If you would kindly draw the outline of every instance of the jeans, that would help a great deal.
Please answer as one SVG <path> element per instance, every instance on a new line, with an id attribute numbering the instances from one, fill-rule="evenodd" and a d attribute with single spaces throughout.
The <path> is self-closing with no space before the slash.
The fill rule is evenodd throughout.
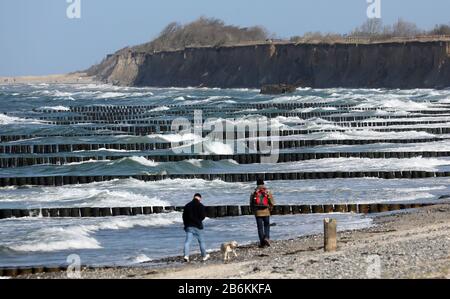
<path id="1" fill-rule="evenodd" d="M 204 241 L 203 230 L 193 227 L 188 227 L 185 229 L 186 235 L 186 237 L 184 247 L 184 256 L 189 256 L 190 246 L 191 243 L 194 236 L 197 240 L 198 240 L 201 252 L 202 257 L 205 257 L 207 253 L 206 252 L 205 243 Z"/>
<path id="2" fill-rule="evenodd" d="M 268 216 L 264 217 L 256 217 L 256 220 L 258 229 L 258 233 L 260 241 L 260 242 L 262 245 L 265 239 L 270 240 L 270 217 Z"/>

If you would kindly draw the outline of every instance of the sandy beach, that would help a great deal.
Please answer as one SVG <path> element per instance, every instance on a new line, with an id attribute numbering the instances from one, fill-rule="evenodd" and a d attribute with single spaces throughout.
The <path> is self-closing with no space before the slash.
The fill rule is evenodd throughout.
<path id="1" fill-rule="evenodd" d="M 210 261 L 202 263 L 197 255 L 190 264 L 182 264 L 180 256 L 144 264 L 139 267 L 129 268 L 83 269 L 81 277 L 87 279 L 110 278 L 147 279 L 251 279 L 266 278 L 275 279 L 320 278 L 341 279 L 354 278 L 358 279 L 371 278 L 450 278 L 450 205 L 446 204 L 405 211 L 393 214 L 375 214 L 372 228 L 338 233 L 338 251 L 326 254 L 323 249 L 323 234 L 273 242 L 270 248 L 260 249 L 254 244 L 238 248 L 238 257 L 227 264 L 222 263 L 219 252 L 214 252 Z M 67 277 L 65 272 L 27 276 L 21 278 L 33 278 L 46 279 Z"/>
<path id="2" fill-rule="evenodd" d="M 85 73 L 70 73 L 68 74 L 59 74 L 43 76 L 32 76 L 10 77 L 0 77 L 0 85 L 19 84 L 86 84 L 95 82 L 94 78 L 89 76 Z"/>

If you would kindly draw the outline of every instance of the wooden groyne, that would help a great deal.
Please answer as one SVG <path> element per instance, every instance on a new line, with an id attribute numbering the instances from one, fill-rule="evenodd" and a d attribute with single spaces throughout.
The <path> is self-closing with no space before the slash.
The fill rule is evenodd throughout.
<path id="1" fill-rule="evenodd" d="M 20 209 L 0 209 L 0 219 L 32 217 L 55 218 L 70 218 L 103 217 L 128 216 L 159 214 L 174 212 L 182 212 L 184 208 L 181 206 L 146 206 L 142 207 L 86 207 L 52 208 Z M 408 203 L 388 203 L 356 204 L 349 204 L 345 203 L 335 204 L 313 205 L 304 204 L 298 205 L 276 205 L 272 211 L 272 215 L 320 214 L 329 213 L 354 213 L 367 214 L 402 210 L 406 209 L 417 208 L 434 205 L 434 203 L 418 203 L 414 202 Z M 223 206 L 206 206 L 207 218 L 214 218 L 233 217 L 254 215 L 249 205 L 225 205 Z"/>
<path id="2" fill-rule="evenodd" d="M 142 157 L 155 162 L 178 162 L 193 159 L 212 161 L 233 160 L 242 165 L 256 163 L 260 163 L 265 156 L 260 154 L 213 155 L 177 154 L 170 152 L 166 154 L 149 154 L 146 152 L 136 152 L 134 153 L 110 155 L 92 153 L 85 155 L 74 156 L 70 154 L 64 156 L 56 154 L 40 155 L 34 154 L 28 154 L 10 155 L 6 157 L 0 157 L 0 168 L 10 168 L 44 164 L 61 165 L 72 163 L 78 163 L 95 160 L 97 161 L 108 160 L 112 161 L 134 156 Z M 419 157 L 427 158 L 450 157 L 450 151 L 395 151 L 383 152 L 337 152 L 285 153 L 279 153 L 277 163 L 293 162 L 324 159 L 331 158 L 357 158 L 380 159 L 401 159 Z"/>
<path id="3" fill-rule="evenodd" d="M 172 143 L 165 142 L 153 143 L 84 143 L 62 144 L 9 144 L 11 145 L 0 144 L 0 154 L 43 154 L 62 153 L 78 151 L 90 151 L 102 149 L 116 150 L 137 151 L 172 150 Z M 324 140 L 293 140 L 267 141 L 267 146 L 276 149 L 284 149 L 310 147 L 329 145 L 362 145 L 382 143 L 403 144 L 436 142 L 446 140 L 441 138 L 416 138 L 412 139 L 346 139 Z"/>
<path id="4" fill-rule="evenodd" d="M 120 175 L 64 176 L 17 177 L 4 177 L 0 178 L 0 187 L 15 186 L 37 185 L 42 186 L 57 186 L 83 184 L 121 179 L 135 179 L 148 182 L 151 181 L 159 181 L 169 179 L 201 179 L 209 181 L 216 180 L 221 180 L 227 182 L 255 182 L 259 177 L 267 181 L 304 180 L 317 180 L 343 178 L 366 178 L 397 179 L 415 179 L 445 177 L 450 177 L 450 171 L 435 172 L 421 171 L 358 171 L 352 172 L 328 171 L 326 172 L 288 172 L 266 173 L 234 173 L 200 174 L 177 174 L 145 175 Z"/>

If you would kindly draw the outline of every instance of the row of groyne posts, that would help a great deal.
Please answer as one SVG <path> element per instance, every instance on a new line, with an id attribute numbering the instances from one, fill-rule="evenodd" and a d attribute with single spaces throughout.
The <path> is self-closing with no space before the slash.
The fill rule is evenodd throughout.
<path id="1" fill-rule="evenodd" d="M 328 153 L 324 152 L 302 153 L 278 153 L 277 163 L 293 162 L 311 160 L 316 160 L 330 158 L 358 158 L 381 159 L 390 159 L 394 158 L 399 159 L 418 157 L 430 158 L 445 157 L 450 157 L 450 151 L 437 151 L 395 152 L 332 152 Z M 41 156 L 23 154 L 17 155 L 0 156 L 0 168 L 11 168 L 44 164 L 62 165 L 70 163 L 77 163 L 94 160 L 107 160 L 112 161 L 121 159 L 132 156 L 133 154 L 124 155 L 122 154 L 113 156 L 98 154 L 94 154 L 78 156 L 51 155 Z M 140 152 L 139 155 L 155 162 L 178 162 L 192 159 L 196 159 L 212 161 L 233 160 L 240 164 L 248 164 L 261 163 L 265 156 L 258 154 L 215 155 L 192 155 L 174 154 L 170 152 L 164 155 L 160 154 L 148 154 L 148 152 Z"/>
<path id="2" fill-rule="evenodd" d="M 255 173 L 201 174 L 172 174 L 119 176 L 115 175 L 107 176 L 52 176 L 30 177 L 4 177 L 0 178 L 0 187 L 17 186 L 56 186 L 86 184 L 95 182 L 110 181 L 120 179 L 134 179 L 147 182 L 171 179 L 200 179 L 209 181 L 220 180 L 227 182 L 253 182 L 260 178 L 269 181 L 304 180 L 320 180 L 340 178 L 370 178 L 393 179 L 415 179 L 445 177 L 450 177 L 450 171 L 434 172 L 436 171 L 367 171 L 345 172 L 300 172 L 268 173 Z"/>
<path id="3" fill-rule="evenodd" d="M 370 120 L 366 122 L 355 122 L 360 120 L 371 119 L 374 115 L 366 115 L 362 112 L 383 110 L 379 107 L 361 107 L 353 105 L 333 105 L 333 103 L 286 103 L 254 104 L 238 104 L 228 107 L 210 107 L 202 105 L 167 105 L 168 110 L 160 111 L 152 111 L 157 106 L 104 106 L 72 107 L 68 110 L 61 111 L 41 109 L 34 111 L 42 114 L 39 119 L 56 125 L 91 124 L 109 124 L 109 126 L 99 127 L 87 126 L 83 129 L 104 130 L 110 130 L 146 134 L 158 132 L 167 132 L 171 131 L 172 120 L 178 116 L 186 117 L 191 121 L 195 111 L 202 111 L 204 118 L 229 117 L 233 118 L 240 113 L 248 115 L 253 114 L 273 118 L 280 116 L 285 117 L 298 117 L 302 119 L 307 119 L 315 117 L 323 118 L 329 121 L 336 121 L 341 126 L 358 127 L 365 126 L 406 125 L 412 122 L 400 122 L 399 118 L 406 119 L 420 115 L 450 115 L 450 106 L 443 103 L 435 105 L 440 109 L 413 110 L 404 115 L 395 115 L 396 123 L 374 122 Z M 427 120 L 419 122 L 413 124 L 445 123 L 441 120 Z M 444 134 L 445 128 L 439 131 L 429 127 L 430 133 L 434 132 Z M 377 115 L 376 118 L 390 119 L 393 115 Z M 305 109 L 315 108 L 319 111 L 304 111 L 297 109 Z M 357 114 L 348 116 L 348 111 Z M 334 110 L 324 110 L 319 108 L 330 108 Z M 131 124 L 140 125 L 142 126 L 130 126 Z"/>
<path id="4" fill-rule="evenodd" d="M 31 217 L 56 218 L 96 217 L 134 216 L 143 215 L 160 214 L 174 212 L 182 212 L 184 207 L 178 206 L 149 206 L 147 207 L 73 207 L 51 208 L 19 209 L 0 209 L 0 219 Z M 272 215 L 318 214 L 329 213 L 359 213 L 364 214 L 403 210 L 405 209 L 418 208 L 432 205 L 432 203 L 391 203 L 369 204 L 347 204 L 304 205 L 276 205 L 272 211 Z M 229 205 L 225 206 L 206 206 L 206 213 L 208 218 L 235 217 L 253 215 L 253 212 L 250 206 Z"/>
<path id="5" fill-rule="evenodd" d="M 79 144 L 75 143 L 67 144 L 8 144 L 0 145 L 0 154 L 44 154 L 67 153 L 78 151 L 93 151 L 103 149 L 115 150 L 138 151 L 170 150 L 174 144 L 167 142 L 153 143 L 89 143 Z M 382 143 L 397 143 L 402 144 L 435 142 L 445 140 L 444 138 L 433 137 L 433 138 L 396 139 L 345 139 L 323 140 L 306 140 L 308 139 L 267 141 L 267 147 L 276 146 L 279 150 L 303 147 L 307 147 L 331 145 L 362 145 Z M 259 150 L 260 143 L 251 148 L 255 151 Z M 222 140 L 230 140 L 228 137 Z"/>
<path id="6" fill-rule="evenodd" d="M 359 111 L 379 109 L 359 108 L 352 105 L 336 106 L 332 104 L 314 103 L 287 103 L 285 104 L 247 104 L 228 109 L 185 105 L 181 107 L 169 105 L 170 110 L 155 113 L 147 111 L 159 107 L 146 105 L 138 106 L 87 106 L 71 107 L 69 111 L 34 111 L 45 113 L 39 118 L 63 127 L 79 121 L 106 121 L 107 126 L 86 127 L 92 134 L 82 134 L 86 137 L 94 137 L 106 133 L 101 130 L 109 130 L 108 135 L 118 133 L 145 134 L 149 132 L 170 133 L 172 129 L 167 122 L 168 116 L 185 115 L 199 108 L 207 113 L 228 112 L 235 116 L 240 109 L 286 109 L 336 107 L 335 111 L 298 112 L 286 111 L 257 111 L 270 117 L 278 116 L 321 117 L 329 121 L 363 121 L 374 116 L 368 115 L 358 115 Z M 212 160 L 234 159 L 240 164 L 261 163 L 261 154 L 220 155 L 196 156 L 170 153 L 171 144 L 167 142 L 153 143 L 133 143 L 33 144 L 24 140 L 39 137 L 54 137 L 60 135 L 0 135 L 0 163 L 2 168 L 8 168 L 39 164 L 60 164 L 85 161 L 86 157 L 77 156 L 76 151 L 96 151 L 104 148 L 117 150 L 140 151 L 168 150 L 167 152 L 140 156 L 163 162 L 180 161 L 194 158 Z M 165 173 L 149 175 L 106 175 L 7 177 L 0 177 L 0 187 L 17 186 L 58 186 L 90 183 L 120 179 L 135 179 L 145 181 L 156 181 L 170 179 L 190 179 L 221 180 L 227 182 L 253 182 L 260 178 L 267 181 L 288 180 L 301 180 L 372 177 L 386 179 L 414 179 L 438 177 L 450 177 L 450 171 L 323 171 L 321 172 L 233 173 L 169 174 Z M 122 217 L 137 217 L 141 215 L 153 215 L 182 212 L 184 207 L 176 206 L 143 206 L 141 207 L 57 207 L 22 209 L 0 209 L 0 219 L 10 221 L 27 217 L 56 218 Z M 392 202 L 390 203 L 359 203 L 278 205 L 273 208 L 272 215 L 285 215 L 349 213 L 369 214 L 405 210 L 423 207 L 438 203 Z M 408 158 L 420 155 L 426 157 L 437 157 L 450 156 L 450 151 L 414 152 L 338 152 L 322 153 L 312 152 L 280 153 L 279 162 L 285 162 L 329 158 Z M 278 145 L 280 149 L 301 148 L 329 145 L 360 145 L 382 143 L 420 143 L 440 141 L 444 138 L 432 137 L 426 138 L 392 139 L 351 139 L 347 140 L 301 139 L 281 140 Z M 405 118 L 404 122 L 385 122 L 384 125 L 411 125 L 416 122 L 408 118 L 422 116 L 421 124 L 442 123 L 442 128 L 434 127 L 426 130 L 440 134 L 449 133 L 450 129 L 444 125 L 442 120 L 422 120 L 440 115 L 445 116 L 450 115 L 449 105 L 442 105 L 442 109 L 418 111 L 409 115 L 395 116 L 395 118 Z M 216 218 L 249 216 L 254 213 L 249 206 L 241 205 L 206 206 L 207 218 Z M 52 267 L 36 266 L 26 267 L 0 268 L 0 276 L 13 276 L 62 271 L 68 270 L 66 266 L 56 266 Z M 324 247 L 326 251 L 336 250 L 336 232 L 337 222 L 327 217 L 324 221 Z M 283 136 L 314 133 L 314 130 L 283 130 L 276 135 Z M 370 121 L 366 123 L 347 123 L 342 126 L 355 127 L 365 126 L 376 127 L 381 123 Z M 87 158 L 106 159 L 97 153 Z M 113 160 L 124 157 L 124 155 L 117 155 L 106 158 Z M 355 112 L 357 115 L 342 115 L 343 112 Z M 394 131 L 408 130 L 399 128 L 381 130 Z M 376 118 L 390 119 L 391 116 L 380 115 Z M 251 136 L 248 132 L 244 132 L 245 139 Z M 72 135 L 63 133 L 60 137 L 67 137 Z M 269 130 L 265 136 L 272 136 Z M 128 124 L 142 124 L 142 126 Z M 166 121 L 161 121 L 165 116 Z"/>

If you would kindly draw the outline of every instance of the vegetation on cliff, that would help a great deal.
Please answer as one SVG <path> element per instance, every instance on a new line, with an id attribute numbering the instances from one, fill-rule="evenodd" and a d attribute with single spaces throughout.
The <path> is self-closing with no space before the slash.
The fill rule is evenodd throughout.
<path id="1" fill-rule="evenodd" d="M 322 88 L 331 87 L 412 88 L 442 88 L 450 86 L 450 38 L 440 36 L 450 31 L 450 26 L 440 25 L 429 31 L 420 30 L 415 24 L 400 20 L 392 26 L 383 26 L 380 20 L 370 20 L 347 35 L 333 35 L 309 34 L 290 40 L 276 40 L 262 27 L 242 28 L 228 25 L 217 19 L 201 18 L 193 22 L 185 25 L 173 23 L 166 27 L 157 38 L 150 42 L 135 47 L 122 49 L 89 69 L 86 73 L 103 81 L 119 85 L 132 86 L 175 86 L 180 87 L 195 86 L 231 88 L 259 87 L 272 84 L 284 84 Z"/>
<path id="2" fill-rule="evenodd" d="M 440 35 L 450 35 L 450 25 L 443 24 L 437 25 L 431 30 L 425 30 L 421 29 L 414 23 L 400 19 L 392 25 L 384 25 L 381 19 L 369 19 L 364 23 L 357 27 L 347 34 L 314 32 L 308 32 L 301 36 L 294 36 L 290 38 L 290 42 L 323 42 L 327 43 L 340 42 L 350 39 L 366 39 L 369 41 L 388 41 L 394 39 L 408 38 L 409 39 L 429 37 Z"/>
<path id="3" fill-rule="evenodd" d="M 132 47 L 127 47 L 107 56 L 100 64 L 91 67 L 86 72 L 89 76 L 108 77 L 111 73 L 116 61 L 114 56 L 125 55 L 130 52 L 137 53 L 152 53 L 166 51 L 182 50 L 188 47 L 219 46 L 232 45 L 253 42 L 259 42 L 266 41 L 270 36 L 267 30 L 261 26 L 246 27 L 242 28 L 237 26 L 227 25 L 221 20 L 214 18 L 201 17 L 190 23 L 183 25 L 177 22 L 173 22 L 166 26 L 156 38 L 149 42 Z"/>
<path id="4" fill-rule="evenodd" d="M 271 41 L 275 39 L 282 42 L 327 43 L 344 42 L 349 38 L 367 39 L 369 41 L 388 40 L 398 38 L 409 38 L 442 35 L 450 35 L 450 23 L 437 25 L 431 30 L 422 30 L 416 24 L 400 19 L 392 25 L 384 25 L 381 19 L 370 19 L 347 34 L 314 32 L 308 32 L 300 36 L 294 36 L 289 39 L 277 39 L 276 35 L 269 33 L 263 26 L 243 27 L 245 28 L 225 24 L 222 20 L 215 18 L 200 17 L 200 18 L 190 23 L 184 25 L 177 22 L 172 22 L 165 27 L 156 38 L 149 42 L 132 47 L 127 47 L 120 50 L 114 54 L 118 55 L 129 52 L 142 53 L 152 53 L 165 51 L 182 50 L 188 47 L 201 47 L 210 46 L 214 47 Z M 90 73 L 99 68 L 94 67 L 90 69 Z M 112 56 L 108 55 L 107 59 Z"/>
<path id="5" fill-rule="evenodd" d="M 202 17 L 195 21 L 185 25 L 175 22 L 171 23 L 164 28 L 157 38 L 150 42 L 133 48 L 139 52 L 146 52 L 148 53 L 161 51 L 181 49 L 188 47 L 215 46 L 231 45 L 246 42 L 263 41 L 269 38 L 269 32 L 264 28 L 260 26 L 256 26 L 247 28 L 243 28 L 235 26 L 227 25 L 220 19 Z"/>

